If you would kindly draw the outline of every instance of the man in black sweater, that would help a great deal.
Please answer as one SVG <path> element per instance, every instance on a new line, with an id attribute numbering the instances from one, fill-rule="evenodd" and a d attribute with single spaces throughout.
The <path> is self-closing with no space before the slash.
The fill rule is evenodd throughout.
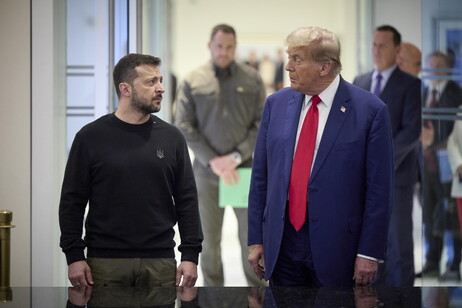
<path id="1" fill-rule="evenodd" d="M 130 54 L 123 57 L 114 68 L 113 77 L 120 105 L 115 113 L 104 116 L 85 126 L 76 134 L 69 156 L 63 183 L 59 212 L 61 235 L 60 245 L 67 258 L 69 279 L 73 286 L 103 285 L 107 286 L 148 287 L 163 285 L 194 286 L 197 278 L 197 264 L 203 238 L 199 216 L 196 186 L 185 139 L 178 129 L 151 114 L 159 111 L 164 91 L 161 74 L 159 70 L 160 59 L 148 55 Z M 177 222 L 182 243 L 177 247 L 181 253 L 181 262 L 177 268 L 174 251 L 175 244 L 173 227 Z M 88 202 L 88 212 L 85 222 L 85 236 L 82 240 L 83 219 Z M 87 248 L 87 260 L 84 252 Z"/>

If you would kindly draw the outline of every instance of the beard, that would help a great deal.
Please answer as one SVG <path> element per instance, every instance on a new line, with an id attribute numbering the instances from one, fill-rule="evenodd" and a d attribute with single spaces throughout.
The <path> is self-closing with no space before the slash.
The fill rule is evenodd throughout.
<path id="1" fill-rule="evenodd" d="M 133 91 L 133 95 L 131 105 L 135 111 L 139 112 L 144 115 L 155 113 L 160 111 L 160 103 L 157 105 L 151 104 L 152 100 L 141 98 L 137 95 L 136 91 Z M 162 94 L 160 94 L 153 97 L 156 99 L 162 99 Z"/>

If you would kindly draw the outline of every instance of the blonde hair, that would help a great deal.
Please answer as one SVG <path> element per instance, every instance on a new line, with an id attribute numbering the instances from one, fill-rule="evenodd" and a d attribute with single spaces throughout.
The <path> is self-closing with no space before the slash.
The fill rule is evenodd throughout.
<path id="1" fill-rule="evenodd" d="M 309 46 L 313 60 L 320 63 L 331 62 L 332 66 L 331 74 L 336 75 L 340 73 L 342 66 L 340 59 L 341 47 L 337 36 L 333 33 L 325 29 L 314 26 L 309 27 L 303 27 L 296 29 L 289 34 L 286 40 L 288 47 Z"/>

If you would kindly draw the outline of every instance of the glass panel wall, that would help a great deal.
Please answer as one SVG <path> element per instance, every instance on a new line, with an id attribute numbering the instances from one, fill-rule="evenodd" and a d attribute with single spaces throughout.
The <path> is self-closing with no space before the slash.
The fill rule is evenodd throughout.
<path id="1" fill-rule="evenodd" d="M 67 53 L 66 77 L 67 85 L 66 105 L 67 109 L 67 149 L 70 148 L 76 132 L 84 125 L 115 109 L 111 101 L 114 96 L 109 71 L 113 63 L 128 52 L 128 0 L 105 1 L 87 0 L 67 0 L 67 17 L 66 21 L 67 33 L 66 37 Z"/>
<path id="2" fill-rule="evenodd" d="M 176 86 L 175 77 L 171 73 L 171 66 L 172 50 L 171 46 L 172 24 L 171 1 L 159 0 L 142 0 L 141 3 L 142 8 L 141 13 L 141 53 L 148 54 L 161 58 L 162 61 L 160 69 L 163 76 L 163 84 L 167 91 L 163 94 L 162 109 L 155 115 L 168 122 L 171 122 L 173 109 L 172 108 Z"/>
<path id="3" fill-rule="evenodd" d="M 461 249 L 462 194 L 462 118 L 459 107 L 462 107 L 462 2 L 454 0 L 422 0 L 422 103 L 423 119 L 421 143 L 422 149 L 422 196 L 423 230 L 424 246 L 422 260 L 423 264 L 422 279 L 422 285 L 461 285 L 460 273 Z"/>

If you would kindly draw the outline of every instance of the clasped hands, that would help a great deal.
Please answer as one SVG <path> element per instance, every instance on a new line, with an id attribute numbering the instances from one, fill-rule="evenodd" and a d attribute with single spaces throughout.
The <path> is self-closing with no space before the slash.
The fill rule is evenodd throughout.
<path id="1" fill-rule="evenodd" d="M 227 154 L 229 155 L 219 156 L 215 157 L 208 162 L 213 172 L 218 176 L 223 179 L 224 183 L 228 185 L 236 185 L 239 181 L 239 174 L 236 169 L 238 165 L 233 159 L 231 154 Z"/>

